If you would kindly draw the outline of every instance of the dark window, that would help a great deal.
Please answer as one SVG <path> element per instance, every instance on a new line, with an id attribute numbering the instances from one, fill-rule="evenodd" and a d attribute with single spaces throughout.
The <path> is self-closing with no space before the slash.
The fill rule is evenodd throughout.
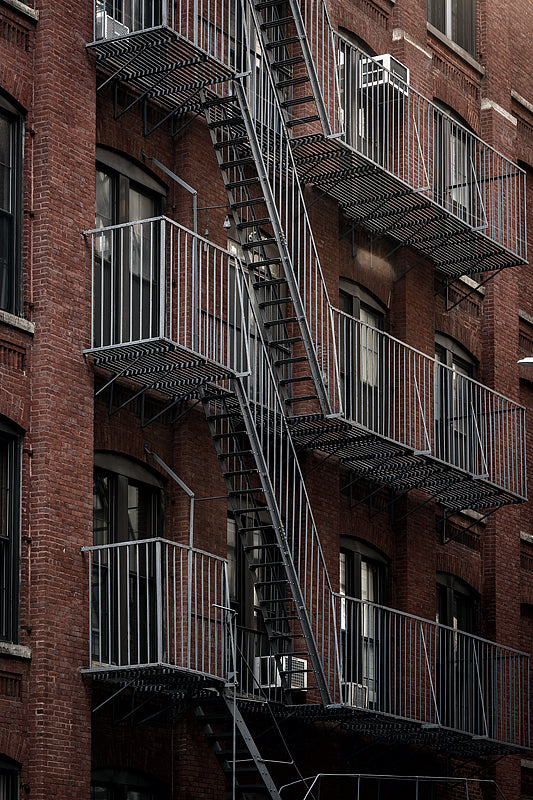
<path id="1" fill-rule="evenodd" d="M 479 598 L 476 592 L 463 581 L 450 574 L 438 573 L 437 578 L 436 593 L 437 607 L 436 620 L 438 624 L 446 627 L 438 629 L 437 644 L 437 697 L 441 725 L 480 734 L 484 732 L 484 713 L 482 692 L 479 680 L 482 675 L 486 681 L 491 678 L 486 671 L 487 665 L 482 663 L 483 651 L 477 646 L 477 640 L 469 636 L 462 636 L 461 632 L 467 634 L 476 634 L 478 629 Z"/>
<path id="2" fill-rule="evenodd" d="M 476 23 L 476 11 L 475 0 L 427 0 L 428 21 L 449 38 L 473 56 L 476 56 L 476 37 L 475 33 Z"/>
<path id="3" fill-rule="evenodd" d="M 145 776 L 130 770 L 113 769 L 94 771 L 91 786 L 91 800 L 155 800 L 163 797 L 163 788 L 159 783 Z"/>
<path id="4" fill-rule="evenodd" d="M 387 425 L 385 339 L 382 333 L 385 327 L 385 309 L 367 292 L 358 285 L 347 280 L 342 280 L 339 295 L 340 319 L 340 374 L 345 416 L 379 433 L 386 433 Z"/>
<path id="5" fill-rule="evenodd" d="M 124 664 L 147 663 L 154 660 L 156 636 L 155 581 L 155 543 L 147 541 L 163 535 L 163 493 L 155 479 L 147 484 L 143 469 L 118 458 L 117 472 L 97 467 L 94 474 L 93 509 L 93 544 L 104 548 L 95 552 L 93 572 L 92 656 L 94 661 Z M 122 542 L 121 547 L 111 547 Z"/>
<path id="6" fill-rule="evenodd" d="M 388 710 L 385 706 L 388 695 L 386 688 L 389 683 L 386 667 L 387 662 L 386 655 L 389 643 L 387 629 L 390 618 L 381 607 L 388 601 L 387 562 L 378 552 L 362 543 L 350 541 L 340 550 L 341 630 L 343 681 L 345 688 L 345 702 L 355 706 Z"/>
<path id="7" fill-rule="evenodd" d="M 0 640 L 14 642 L 18 641 L 19 587 L 20 493 L 20 438 L 0 422 Z"/>
<path id="8" fill-rule="evenodd" d="M 95 227 L 104 229 L 95 239 L 94 292 L 95 302 L 94 345 L 100 346 L 151 338 L 161 334 L 159 315 L 161 305 L 160 222 L 157 218 L 163 211 L 164 199 L 154 180 L 125 159 L 115 156 L 107 159 L 109 163 L 98 165 L 96 171 Z"/>
<path id="9" fill-rule="evenodd" d="M 435 386 L 435 447 L 437 457 L 448 463 L 478 475 L 485 467 L 482 443 L 480 436 L 481 426 L 477 416 L 476 387 L 472 380 L 475 373 L 474 359 L 465 349 L 448 337 L 437 335 L 436 340 L 435 355 L 436 363 Z"/>
<path id="10" fill-rule="evenodd" d="M 22 225 L 21 220 L 22 174 L 22 119 L 12 106 L 0 98 L 0 309 L 16 314 L 20 313 L 20 266 Z"/>
<path id="11" fill-rule="evenodd" d="M 19 792 L 20 774 L 19 767 L 9 759 L 5 758 L 0 755 L 0 800 L 19 800 Z"/>
<path id="12" fill-rule="evenodd" d="M 481 225 L 486 221 L 484 217 L 479 215 L 479 191 L 476 175 L 476 166 L 478 158 L 476 140 L 463 121 L 450 109 L 440 104 L 435 104 L 439 107 L 434 110 L 434 147 L 433 180 L 435 200 L 447 210 L 465 222 L 472 225 Z"/>

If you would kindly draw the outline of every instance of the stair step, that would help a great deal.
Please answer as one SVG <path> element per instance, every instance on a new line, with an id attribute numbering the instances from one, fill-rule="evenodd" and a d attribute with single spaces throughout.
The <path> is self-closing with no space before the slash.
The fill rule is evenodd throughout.
<path id="1" fill-rule="evenodd" d="M 294 56 L 289 58 L 281 59 L 273 62 L 272 65 L 273 69 L 278 69 L 287 66 L 291 66 L 300 63 L 304 62 L 304 57 L 300 55 L 298 56 Z"/>
<path id="2" fill-rule="evenodd" d="M 298 43 L 300 40 L 298 36 L 291 36 L 272 42 L 267 42 L 263 47 L 267 50 L 272 50 L 285 47 L 292 44 Z"/>
<path id="3" fill-rule="evenodd" d="M 227 117 L 223 119 L 214 121 L 208 124 L 208 128 L 212 130 L 223 127 L 230 127 L 236 125 L 242 125 L 244 121 L 242 117 Z"/>
<path id="4" fill-rule="evenodd" d="M 273 237 L 263 239 L 255 240 L 247 242 L 242 245 L 243 249 L 247 249 L 248 250 L 268 246 L 273 244 L 277 244 L 277 240 Z M 254 180 L 258 183 L 259 178 Z"/>
<path id="5" fill-rule="evenodd" d="M 251 455 L 253 455 L 253 451 L 250 449 L 246 449 L 242 450 L 233 451 L 228 453 L 219 453 L 217 457 L 227 459 L 241 457 Z"/>
<path id="6" fill-rule="evenodd" d="M 286 4 L 286 0 L 266 0 L 255 4 L 255 10 L 260 11 L 267 9 L 277 6 Z"/>
<path id="7" fill-rule="evenodd" d="M 206 417 L 207 421 L 213 421 L 225 419 L 234 419 L 239 417 L 239 414 L 236 412 L 231 413 L 225 412 L 224 413 L 212 414 Z"/>
<path id="8" fill-rule="evenodd" d="M 260 301 L 258 304 L 260 308 L 264 308 L 279 305 L 289 304 L 293 302 L 292 297 L 282 297 L 271 300 Z"/>
<path id="9" fill-rule="evenodd" d="M 309 76 L 306 74 L 301 76 L 288 78 L 277 82 L 275 86 L 279 89 L 283 89 L 302 84 L 311 82 Z"/>
<path id="10" fill-rule="evenodd" d="M 258 468 L 251 468 L 253 469 L 243 470 L 224 471 L 224 475 L 226 478 L 246 475 L 257 474 L 258 472 Z"/>
<path id="11" fill-rule="evenodd" d="M 260 28 L 263 30 L 267 30 L 272 28 L 279 27 L 296 22 L 295 21 L 293 16 L 280 18 L 261 23 Z"/>
<path id="12" fill-rule="evenodd" d="M 232 209 L 236 210 L 247 207 L 256 205 L 265 204 L 266 200 L 262 197 L 258 198 L 250 198 L 246 200 L 241 201 L 232 203 Z"/>
<path id="13" fill-rule="evenodd" d="M 233 139 L 223 140 L 214 144 L 214 149 L 219 150 L 229 147 L 238 145 L 243 144 L 249 142 L 248 136 L 245 135 L 232 138 Z"/>
<path id="14" fill-rule="evenodd" d="M 258 587 L 261 586 L 276 586 L 285 585 L 288 583 L 288 579 L 286 578 L 284 579 L 280 579 L 269 581 L 256 581 L 254 585 Z M 279 600 L 284 599 L 283 597 Z"/>
<path id="15" fill-rule="evenodd" d="M 229 491 L 229 495 L 233 497 L 237 497 L 245 495 L 251 495 L 264 492 L 263 487 L 257 487 L 255 488 L 251 488 L 236 490 Z"/>
<path id="16" fill-rule="evenodd" d="M 254 545 L 244 546 L 243 550 L 247 553 L 252 552 L 259 550 L 270 549 L 279 549 L 278 543 L 264 543 L 266 544 Z M 256 530 L 255 528 L 249 530 Z M 264 526 L 267 527 L 272 527 L 270 526 Z"/>
<path id="17" fill-rule="evenodd" d="M 273 327 L 277 325 L 287 324 L 295 322 L 299 322 L 297 317 L 287 317 L 285 318 L 281 318 L 274 320 L 269 320 L 265 321 L 264 325 L 268 328 Z"/>
<path id="18" fill-rule="evenodd" d="M 295 337 L 273 340 L 266 343 L 272 347 L 276 347 L 293 344 L 303 341 L 302 336 L 295 336 Z"/>
<path id="19" fill-rule="evenodd" d="M 282 366 L 295 363 L 299 363 L 306 362 L 308 359 L 306 355 L 302 356 L 297 356 L 288 358 L 278 359 L 274 361 L 274 366 Z"/>
<path id="20" fill-rule="evenodd" d="M 229 96 L 211 98 L 203 103 L 203 107 L 208 108 L 228 104 L 232 102 L 237 102 L 239 98 L 235 95 L 227 95 Z"/>
<path id="21" fill-rule="evenodd" d="M 283 101 L 281 104 L 283 108 L 288 108 L 295 105 L 306 103 L 314 101 L 314 97 L 315 96 L 311 95 L 304 96 Z"/>
<path id="22" fill-rule="evenodd" d="M 246 221 L 243 221 L 237 224 L 237 228 L 241 230 L 248 228 L 269 224 L 272 220 L 268 217 L 259 219 Z"/>
<path id="23" fill-rule="evenodd" d="M 299 383 L 307 381 L 313 381 L 313 376 L 297 376 L 295 377 L 291 377 L 282 379 L 279 381 L 281 385 L 286 385 L 294 383 Z M 307 357 L 301 357 L 305 360 Z"/>
<path id="24" fill-rule="evenodd" d="M 281 278 L 267 279 L 261 279 L 253 282 L 254 288 L 260 288 L 287 284 L 287 280 L 282 277 Z M 254 261 L 254 266 L 256 265 Z"/>
<path id="25" fill-rule="evenodd" d="M 229 168 L 244 166 L 255 163 L 252 156 L 247 156 L 242 158 L 224 162 L 220 163 L 220 169 L 226 170 Z"/>
<path id="26" fill-rule="evenodd" d="M 266 266 L 271 266 L 276 264 L 280 264 L 282 260 L 280 257 L 276 257 L 272 258 L 258 261 L 254 261 L 251 266 L 255 269 L 260 268 Z"/>
<path id="27" fill-rule="evenodd" d="M 287 126 L 292 127 L 310 122 L 312 122 L 320 119 L 319 114 L 314 114 L 316 115 L 311 115 L 306 117 L 298 118 L 293 119 L 286 122 Z"/>
<path id="28" fill-rule="evenodd" d="M 267 523 L 268 524 L 260 524 L 251 526 L 241 527 L 239 525 L 239 529 L 243 534 L 249 531 L 266 530 L 271 530 L 273 526 Z M 258 545 L 254 547 L 265 547 L 268 545 Z M 252 509 L 247 509 L 246 511 L 250 511 Z M 278 545 L 271 545 L 274 546 Z M 234 512 L 237 513 L 239 512 Z"/>
<path id="29" fill-rule="evenodd" d="M 291 404 L 312 400 L 318 400 L 318 394 L 313 394 L 311 395 L 306 395 L 298 397 L 290 398 L 286 399 L 284 403 Z"/>
<path id="30" fill-rule="evenodd" d="M 252 177 L 254 178 L 244 179 L 237 181 L 230 182 L 226 184 L 226 189 L 231 190 L 235 188 L 240 188 L 249 186 L 257 184 L 260 180 L 259 177 Z"/>
<path id="31" fill-rule="evenodd" d="M 254 570 L 266 568 L 272 568 L 282 566 L 284 566 L 284 562 L 280 561 L 275 562 L 259 563 L 249 565 L 249 570 Z"/>

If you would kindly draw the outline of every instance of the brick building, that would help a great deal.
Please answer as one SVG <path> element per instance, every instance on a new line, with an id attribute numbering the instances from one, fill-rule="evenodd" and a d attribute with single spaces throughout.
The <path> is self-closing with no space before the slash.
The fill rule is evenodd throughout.
<path id="1" fill-rule="evenodd" d="M 528 0 L 496 4 L 495 0 L 181 0 L 89 0 L 82 2 L 0 0 L 0 798 L 126 800 L 245 798 L 532 798 L 533 756 L 530 752 L 529 655 L 533 648 L 533 528 L 526 487 L 533 449 L 526 413 L 533 405 L 533 368 L 517 361 L 533 354 L 533 281 L 527 261 L 527 191 L 533 191 L 533 10 Z"/>

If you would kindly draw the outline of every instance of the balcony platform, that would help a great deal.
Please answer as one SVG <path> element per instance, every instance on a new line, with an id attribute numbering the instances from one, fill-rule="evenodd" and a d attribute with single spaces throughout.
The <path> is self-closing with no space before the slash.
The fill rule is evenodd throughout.
<path id="1" fill-rule="evenodd" d="M 257 714 L 273 714 L 280 722 L 289 718 L 296 718 L 304 722 L 329 722 L 353 731 L 363 736 L 370 736 L 396 744 L 431 748 L 446 753 L 450 756 L 460 758 L 476 758 L 488 756 L 501 756 L 525 752 L 527 748 L 499 742 L 485 737 L 474 736 L 440 726 L 423 724 L 364 709 L 360 709 L 345 705 L 324 706 L 319 704 L 288 705 L 280 703 L 239 700 L 238 704 L 242 711 Z"/>
<path id="2" fill-rule="evenodd" d="M 337 200 L 342 210 L 353 223 L 365 227 L 374 238 L 389 237 L 402 246 L 413 247 L 433 261 L 436 269 L 450 281 L 462 276 L 470 276 L 527 263 L 527 258 L 487 234 L 485 229 L 474 227 L 448 211 L 431 198 L 431 188 L 427 186 L 412 186 L 341 141 L 311 135 L 296 141 L 294 152 L 295 160 L 302 183 L 310 184 Z M 497 220 L 492 220 L 492 230 L 499 230 Z M 501 238 L 508 234 L 507 229 L 502 225 Z"/>
<path id="3" fill-rule="evenodd" d="M 341 418 L 325 418 L 317 416 L 295 418 L 291 425 L 291 433 L 297 447 L 322 451 L 335 456 L 346 466 L 375 483 L 402 493 L 414 489 L 418 489 L 433 497 L 440 504 L 452 512 L 458 512 L 465 509 L 489 509 L 525 501 L 526 498 L 493 483 L 483 476 L 477 476 L 446 463 L 426 453 L 414 451 L 400 445 L 390 439 Z"/>
<path id="4" fill-rule="evenodd" d="M 110 665 L 105 665 L 81 670 L 82 674 L 92 680 L 112 684 L 118 687 L 175 696 L 199 698 L 212 696 L 213 691 L 220 691 L 223 686 L 223 681 L 214 677 L 178 667 L 161 664 L 154 665 L 131 667 L 114 667 Z"/>
<path id="5" fill-rule="evenodd" d="M 197 387 L 231 377 L 233 372 L 220 364 L 195 354 L 189 350 L 165 338 L 157 338 L 139 342 L 95 348 L 83 352 L 92 359 L 94 365 L 111 373 L 111 381 L 121 379 L 134 382 L 146 390 L 150 389 L 165 395 L 172 400 L 189 395 Z"/>
<path id="6" fill-rule="evenodd" d="M 112 38 L 101 39 L 86 45 L 96 57 L 97 67 L 110 77 L 101 84 L 99 89 L 112 80 L 127 87 L 140 95 L 140 99 L 155 101 L 168 110 L 188 112 L 201 110 L 197 93 L 203 88 L 228 80 L 235 71 L 198 47 L 175 30 L 167 26 L 159 26 Z"/>

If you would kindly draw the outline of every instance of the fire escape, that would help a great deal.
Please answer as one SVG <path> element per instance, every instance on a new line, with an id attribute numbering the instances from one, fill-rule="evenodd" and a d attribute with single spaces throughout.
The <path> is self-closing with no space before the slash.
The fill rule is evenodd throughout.
<path id="1" fill-rule="evenodd" d="M 104 87 L 113 87 L 116 117 L 137 103 L 143 103 L 145 135 L 166 122 L 174 128 L 190 115 L 205 115 L 243 255 L 243 261 L 165 217 L 88 231 L 93 263 L 93 328 L 90 358 L 109 377 L 98 392 L 109 392 L 112 413 L 136 400 L 144 423 L 147 391 L 168 399 L 164 411 L 182 412 L 191 401 L 202 403 L 226 485 L 229 501 L 262 614 L 265 636 L 247 645 L 231 623 L 224 561 L 194 549 L 159 540 L 89 548 L 92 607 L 90 675 L 126 687 L 134 685 L 189 699 L 223 769 L 241 797 L 260 790 L 276 799 L 279 787 L 255 743 L 244 713 L 252 701 L 269 702 L 282 718 L 288 706 L 303 718 L 337 721 L 356 730 L 410 738 L 462 756 L 514 752 L 527 746 L 527 656 L 509 649 L 396 611 L 342 596 L 332 588 L 296 450 L 309 447 L 333 454 L 355 473 L 401 494 L 420 488 L 451 513 L 465 508 L 490 509 L 525 499 L 524 409 L 474 381 L 454 375 L 429 357 L 337 310 L 329 300 L 301 188 L 308 182 L 333 196 L 347 216 L 376 236 L 385 235 L 430 257 L 446 280 L 525 262 L 523 177 L 517 168 L 469 134 L 462 185 L 445 186 L 444 176 L 433 175 L 432 133 L 449 123 L 403 80 L 333 33 L 322 3 L 275 2 L 198 4 L 179 13 L 164 2 L 151 19 L 128 17 L 123 3 L 114 2 L 96 6 L 93 50 Z M 379 627 L 389 644 L 372 692 L 362 676 L 347 675 L 343 647 L 358 647 L 368 624 Z M 366 364 L 390 398 L 386 412 L 369 408 L 349 383 L 356 359 L 377 351 L 380 358 Z M 471 700 L 463 711 L 438 688 L 439 674 L 459 646 L 468 669 L 452 678 L 452 696 L 462 681 Z M 451 386 L 455 404 L 447 435 L 435 435 L 436 385 Z M 352 123 L 377 95 L 381 98 L 378 130 L 388 141 L 369 141 Z M 251 769 L 238 781 L 235 750 L 226 745 L 233 729 Z M 133 387 L 125 402 L 112 405 L 117 382 Z M 136 588 L 123 580 L 131 562 L 139 563 Z M 148 112 L 155 103 L 160 113 L 155 123 Z M 357 91 L 347 92 L 348 76 Z"/>

